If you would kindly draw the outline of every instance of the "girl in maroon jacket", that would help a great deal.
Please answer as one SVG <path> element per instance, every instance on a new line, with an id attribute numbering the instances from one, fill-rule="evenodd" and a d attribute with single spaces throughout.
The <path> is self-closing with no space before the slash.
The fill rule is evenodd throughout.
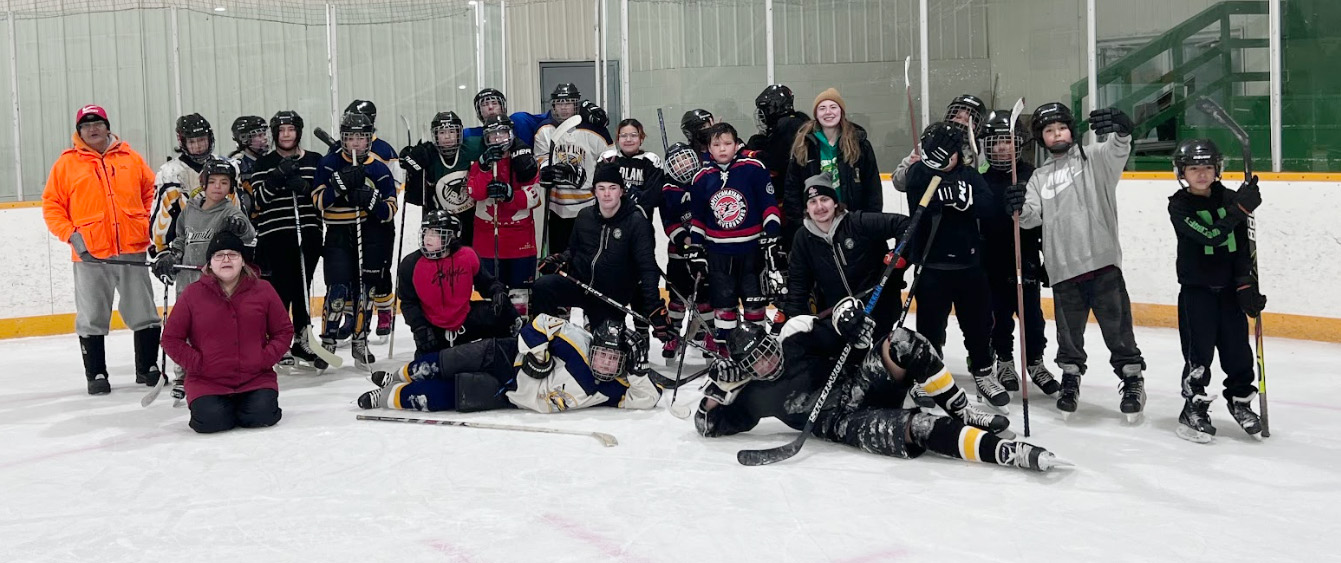
<path id="1" fill-rule="evenodd" d="M 294 330 L 286 310 L 272 286 L 261 279 L 242 258 L 243 242 L 231 232 L 221 232 L 209 244 L 204 275 L 182 292 L 167 321 L 162 341 L 165 353 L 186 370 L 185 391 L 191 414 L 190 427 L 200 433 L 214 433 L 239 426 L 249 428 L 271 426 L 280 420 L 277 377 L 273 367 L 283 356 L 292 340 Z"/>

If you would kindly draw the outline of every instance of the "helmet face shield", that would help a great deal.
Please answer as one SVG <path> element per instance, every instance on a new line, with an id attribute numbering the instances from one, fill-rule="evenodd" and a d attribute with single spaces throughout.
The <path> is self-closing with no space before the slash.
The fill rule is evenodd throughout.
<path id="1" fill-rule="evenodd" d="M 612 348 L 598 344 L 592 344 L 590 365 L 593 376 L 599 381 L 611 381 L 622 375 L 625 361 L 625 353 L 617 348 Z"/>
<path id="2" fill-rule="evenodd" d="M 1019 155 L 1023 144 L 1023 137 L 1018 133 L 1012 135 L 1008 133 L 990 134 L 983 138 L 985 156 L 990 166 L 999 169 L 1009 169 L 1012 161 Z"/>
<path id="3" fill-rule="evenodd" d="M 441 154 L 447 155 L 454 154 L 460 146 L 462 141 L 463 130 L 461 126 L 453 124 L 445 124 L 434 129 L 434 142 L 435 146 Z"/>
<path id="4" fill-rule="evenodd" d="M 701 167 L 701 162 L 697 154 L 690 148 L 678 144 L 672 147 L 666 159 L 666 171 L 677 183 L 686 184 L 690 183 Z"/>

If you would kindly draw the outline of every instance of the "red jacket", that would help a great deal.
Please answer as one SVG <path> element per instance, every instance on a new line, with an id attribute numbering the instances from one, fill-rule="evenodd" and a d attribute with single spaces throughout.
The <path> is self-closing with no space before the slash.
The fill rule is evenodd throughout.
<path id="1" fill-rule="evenodd" d="M 509 183 L 513 188 L 513 199 L 507 202 L 497 202 L 487 197 L 487 184 L 495 178 L 494 171 L 481 169 L 478 162 L 472 163 L 466 179 L 471 197 L 477 201 L 474 223 L 474 239 L 471 245 L 481 259 L 492 259 L 494 255 L 494 211 L 498 214 L 498 236 L 499 258 L 506 259 L 534 257 L 538 254 L 535 239 L 535 224 L 532 213 L 533 209 L 541 205 L 537 174 L 530 174 L 530 178 L 514 178 L 513 163 L 515 157 L 509 155 L 496 164 L 497 179 Z"/>
<path id="2" fill-rule="evenodd" d="M 240 281 L 231 298 L 226 297 L 217 279 L 207 275 L 186 288 L 171 311 L 162 336 L 162 347 L 171 358 L 186 370 L 185 388 L 188 403 L 202 396 L 232 394 L 267 388 L 278 390 L 277 377 L 273 367 L 290 347 L 294 330 L 288 314 L 274 289 L 265 281 L 249 276 Z"/>

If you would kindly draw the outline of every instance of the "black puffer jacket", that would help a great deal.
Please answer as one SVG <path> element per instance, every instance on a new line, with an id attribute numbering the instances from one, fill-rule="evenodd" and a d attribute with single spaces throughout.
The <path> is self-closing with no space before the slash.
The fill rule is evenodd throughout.
<path id="1" fill-rule="evenodd" d="M 820 232 L 813 222 L 807 219 L 803 228 L 797 232 L 789 258 L 787 295 L 783 305 L 783 312 L 790 318 L 810 313 L 809 300 L 814 296 L 816 310 L 821 311 L 832 306 L 845 296 L 857 296 L 865 300 L 861 294 L 875 286 L 885 265 L 883 259 L 890 247 L 887 241 L 902 235 L 909 222 L 909 218 L 899 214 L 876 213 L 849 211 L 836 218 L 827 235 Z M 881 305 L 899 301 L 895 292 L 881 298 Z M 897 289 L 889 286 L 886 290 Z"/>
<path id="2" fill-rule="evenodd" d="M 777 122 L 766 134 L 762 133 L 751 136 L 746 145 L 747 149 L 758 151 L 756 158 L 760 159 L 768 170 L 775 185 L 784 185 L 785 179 L 790 161 L 790 153 L 796 136 L 799 130 L 810 119 L 804 112 L 793 112 L 792 114 L 779 118 Z"/>
<path id="3" fill-rule="evenodd" d="M 883 208 L 883 189 L 875 154 L 864 130 L 857 125 L 860 153 L 856 166 L 849 165 L 843 158 L 840 149 L 837 161 L 838 177 L 836 187 L 840 195 L 840 203 L 846 204 L 849 211 L 881 212 Z M 784 240 L 793 236 L 802 227 L 805 209 L 805 201 L 803 196 L 805 180 L 820 173 L 819 140 L 813 132 L 806 135 L 807 159 L 804 163 L 790 158 L 783 192 Z"/>
<path id="4" fill-rule="evenodd" d="M 621 303 L 634 303 L 633 297 L 641 292 L 644 314 L 650 313 L 661 302 L 658 291 L 659 270 L 655 261 L 655 241 L 650 221 L 626 195 L 614 217 L 606 218 L 600 214 L 599 205 L 592 205 L 581 210 L 575 220 L 568 248 L 563 253 L 569 274 Z"/>

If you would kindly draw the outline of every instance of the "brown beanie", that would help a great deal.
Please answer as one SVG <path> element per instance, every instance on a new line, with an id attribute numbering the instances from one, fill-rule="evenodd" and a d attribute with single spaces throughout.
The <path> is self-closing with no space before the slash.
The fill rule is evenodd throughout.
<path id="1" fill-rule="evenodd" d="M 837 103 L 845 117 L 847 112 L 845 102 L 837 90 L 831 87 L 823 91 L 816 97 L 812 106 L 812 117 L 817 113 L 816 109 L 820 103 L 826 100 L 831 100 Z"/>

